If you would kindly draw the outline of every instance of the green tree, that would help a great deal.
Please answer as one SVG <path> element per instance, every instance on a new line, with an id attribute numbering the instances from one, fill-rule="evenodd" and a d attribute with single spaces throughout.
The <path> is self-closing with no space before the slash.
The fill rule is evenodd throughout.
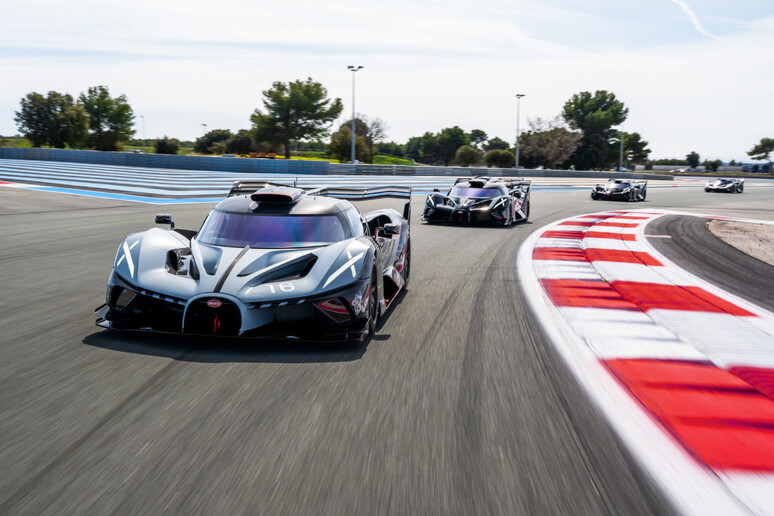
<path id="1" fill-rule="evenodd" d="M 256 151 L 257 147 L 253 139 L 250 131 L 244 129 L 237 132 L 238 133 L 225 141 L 225 152 L 231 154 L 245 154 Z"/>
<path id="2" fill-rule="evenodd" d="M 772 162 L 770 156 L 773 151 L 774 153 L 774 139 L 770 138 L 762 138 L 760 142 L 753 147 L 747 154 L 753 159 L 758 160 L 767 160 L 769 164 L 769 172 L 774 174 L 774 168 L 772 168 Z"/>
<path id="3" fill-rule="evenodd" d="M 133 125 L 134 115 L 125 95 L 121 95 L 115 98 L 111 98 L 107 86 L 90 87 L 86 93 L 81 93 L 78 100 L 83 106 L 89 117 L 89 135 L 87 141 L 90 147 L 102 151 L 116 151 L 120 149 L 122 143 L 130 139 L 134 133 Z"/>
<path id="4" fill-rule="evenodd" d="M 552 169 L 565 168 L 569 166 L 571 157 L 578 147 L 582 138 L 582 133 L 567 130 L 560 116 L 550 120 L 545 120 L 538 117 L 529 121 L 530 130 L 521 134 L 519 138 L 520 154 L 520 165 L 531 169 L 540 166 Z"/>
<path id="5" fill-rule="evenodd" d="M 587 91 L 576 94 L 565 103 L 562 114 L 565 121 L 569 124 L 570 128 L 582 131 L 583 135 L 581 142 L 573 157 L 574 166 L 579 170 L 598 169 L 605 165 L 610 149 L 610 141 L 614 139 L 615 135 L 612 127 L 623 123 L 628 115 L 628 108 L 611 93 L 604 90 L 598 90 L 593 94 Z"/>
<path id="6" fill-rule="evenodd" d="M 699 166 L 700 160 L 700 155 L 694 151 L 691 151 L 690 153 L 686 155 L 686 160 L 690 168 L 696 168 Z"/>
<path id="7" fill-rule="evenodd" d="M 713 172 L 717 172 L 718 168 L 722 165 L 722 161 L 718 159 L 710 161 L 706 160 L 705 160 L 703 164 L 707 170 L 711 170 Z"/>
<path id="8" fill-rule="evenodd" d="M 493 149 L 486 152 L 484 156 L 484 160 L 487 166 L 487 167 L 506 168 L 512 168 L 515 162 L 515 155 L 510 151 L 502 149 Z"/>
<path id="9" fill-rule="evenodd" d="M 470 145 L 475 148 L 480 149 L 482 144 L 487 141 L 488 138 L 487 133 L 482 130 L 478 129 L 474 129 L 470 132 L 469 137 Z"/>
<path id="10" fill-rule="evenodd" d="M 510 149 L 510 144 L 503 140 L 498 137 L 495 137 L 488 140 L 488 142 L 483 145 L 483 150 L 487 152 L 493 150 L 506 150 Z"/>
<path id="11" fill-rule="evenodd" d="M 438 158 L 447 166 L 453 161 L 457 151 L 461 146 L 469 144 L 468 136 L 458 125 L 450 128 L 446 128 L 441 131 L 438 136 Z"/>
<path id="12" fill-rule="evenodd" d="M 274 82 L 272 88 L 262 92 L 265 112 L 256 109 L 251 117 L 255 139 L 260 142 L 264 141 L 284 146 L 286 158 L 290 159 L 290 141 L 296 139 L 305 139 L 318 137 L 326 134 L 329 126 L 341 113 L 343 107 L 340 99 L 331 100 L 327 98 L 327 90 L 319 83 L 309 78 L 305 81 L 298 80 L 287 83 Z"/>
<path id="13" fill-rule="evenodd" d="M 176 138 L 169 138 L 166 134 L 163 138 L 159 139 L 154 142 L 154 152 L 157 154 L 169 154 L 174 155 L 178 153 L 180 146 L 180 142 Z"/>
<path id="14" fill-rule="evenodd" d="M 409 139 L 406 145 L 406 156 L 421 163 L 430 164 L 434 163 L 440 160 L 439 155 L 439 149 L 438 136 L 430 132 L 426 132 L 423 136 L 413 137 Z"/>
<path id="15" fill-rule="evenodd" d="M 377 148 L 379 154 L 388 155 L 398 157 L 405 157 L 405 151 L 404 146 L 399 144 L 395 142 L 383 142 L 379 143 Z"/>
<path id="16" fill-rule="evenodd" d="M 20 111 L 15 112 L 15 121 L 21 133 L 36 147 L 47 145 L 57 148 L 63 148 L 67 145 L 77 148 L 84 144 L 88 132 L 89 122 L 88 115 L 81 105 L 75 102 L 72 96 L 54 91 L 49 91 L 47 96 L 34 92 L 27 94 L 20 102 L 21 106 Z"/>
<path id="17" fill-rule="evenodd" d="M 463 145 L 457 150 L 454 161 L 464 167 L 478 164 L 481 159 L 481 151 L 470 145 Z"/>
<path id="18" fill-rule="evenodd" d="M 202 154 L 213 154 L 214 152 L 212 148 L 215 143 L 227 141 L 234 136 L 230 130 L 226 129 L 215 129 L 209 131 L 202 136 L 196 139 L 193 149 L 196 152 Z"/>
<path id="19" fill-rule="evenodd" d="M 346 162 L 350 160 L 351 156 L 351 121 L 350 125 L 342 124 L 338 130 L 331 135 L 331 140 L 328 146 L 328 154 L 341 162 Z M 355 142 L 355 154 L 357 159 L 365 155 L 366 151 L 365 137 L 356 135 Z M 356 118 L 356 132 L 357 130 L 357 120 Z"/>
<path id="20" fill-rule="evenodd" d="M 640 133 L 628 133 L 624 132 L 624 166 L 635 164 L 642 164 L 647 160 L 651 150 L 646 148 L 649 142 L 642 140 Z M 610 151 L 608 160 L 606 164 L 611 167 L 617 167 L 619 163 L 620 149 L 620 132 L 616 136 L 610 143 Z"/>
<path id="21" fill-rule="evenodd" d="M 368 153 L 357 148 L 358 144 L 357 142 L 358 138 L 362 138 L 367 147 L 367 136 L 369 129 L 366 120 L 362 115 L 358 114 L 355 118 L 356 147 L 355 152 L 355 159 L 363 162 L 372 163 L 372 158 L 369 158 Z M 346 159 L 340 160 L 344 162 L 352 160 L 351 151 L 351 135 L 352 119 L 350 118 L 339 127 L 339 132 L 345 127 L 349 132 L 350 142 Z"/>

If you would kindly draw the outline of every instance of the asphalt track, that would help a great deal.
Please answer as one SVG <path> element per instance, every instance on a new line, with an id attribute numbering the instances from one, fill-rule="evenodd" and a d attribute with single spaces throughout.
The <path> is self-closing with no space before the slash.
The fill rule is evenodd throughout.
<path id="1" fill-rule="evenodd" d="M 557 219 L 618 206 L 589 200 L 587 192 L 534 192 L 531 223 L 505 229 L 422 225 L 418 220 L 423 198 L 415 197 L 412 227 L 412 276 L 410 290 L 380 323 L 378 336 L 368 343 L 352 345 L 253 344 L 233 341 L 105 332 L 95 327 L 92 309 L 103 302 L 105 284 L 116 249 L 124 235 L 151 226 L 156 206 L 0 187 L 0 436 L 0 514 L 116 513 L 323 514 L 667 514 L 672 512 L 585 397 L 542 333 L 519 291 L 514 261 L 520 244 L 530 232 Z M 748 188 L 743 195 L 709 195 L 698 189 L 656 189 L 638 206 L 774 220 L 774 188 Z M 179 227 L 198 227 L 208 208 L 207 204 L 169 207 Z"/>

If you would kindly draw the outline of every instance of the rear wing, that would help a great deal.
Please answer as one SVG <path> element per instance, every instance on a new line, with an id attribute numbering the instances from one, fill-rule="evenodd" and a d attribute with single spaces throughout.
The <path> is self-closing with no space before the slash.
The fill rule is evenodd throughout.
<path id="1" fill-rule="evenodd" d="M 383 186 L 383 187 L 363 188 L 333 187 L 324 187 L 306 190 L 307 195 L 316 195 L 325 196 L 349 200 L 361 200 L 381 198 L 391 198 L 408 199 L 403 210 L 403 218 L 410 223 L 412 186 Z"/>
<path id="2" fill-rule="evenodd" d="M 296 187 L 297 183 L 297 179 L 295 179 L 291 182 L 283 183 L 264 181 L 234 181 L 231 189 L 226 197 L 230 197 L 240 195 L 249 195 L 260 189 L 268 187 Z"/>
<path id="3" fill-rule="evenodd" d="M 512 180 L 503 180 L 504 185 L 510 190 L 517 188 L 526 193 L 530 191 L 531 187 L 531 180 L 517 179 Z"/>
<path id="4" fill-rule="evenodd" d="M 242 195 L 250 195 L 263 188 L 272 187 L 294 187 L 304 191 L 308 195 L 325 196 L 349 200 L 361 200 L 381 198 L 399 198 L 408 199 L 408 202 L 404 205 L 403 218 L 408 221 L 410 220 L 411 208 L 410 201 L 412 193 L 412 187 L 406 186 L 388 186 L 368 188 L 330 187 L 306 188 L 298 187 L 297 177 L 292 182 L 282 183 L 263 181 L 235 181 L 227 197 Z"/>

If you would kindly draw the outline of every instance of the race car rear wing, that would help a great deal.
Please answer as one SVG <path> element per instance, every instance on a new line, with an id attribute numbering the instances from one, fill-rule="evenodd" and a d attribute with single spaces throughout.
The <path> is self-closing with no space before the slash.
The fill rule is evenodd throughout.
<path id="1" fill-rule="evenodd" d="M 404 206 L 403 213 L 403 218 L 410 223 L 412 186 L 384 186 L 383 187 L 361 188 L 335 187 L 324 187 L 306 190 L 307 195 L 316 195 L 332 197 L 350 200 L 361 200 L 381 198 L 404 198 L 409 200 Z"/>
<path id="2" fill-rule="evenodd" d="M 226 197 L 230 197 L 240 195 L 249 195 L 260 189 L 270 187 L 297 187 L 297 179 L 295 179 L 291 182 L 283 183 L 264 181 L 234 181 L 231 189 Z"/>
<path id="3" fill-rule="evenodd" d="M 293 182 L 281 183 L 262 181 L 235 181 L 227 197 L 242 195 L 251 195 L 262 188 L 275 187 L 294 187 L 304 191 L 309 195 L 325 196 L 351 200 L 361 200 L 381 198 L 404 198 L 409 200 L 404 206 L 403 218 L 409 221 L 411 212 L 410 199 L 412 194 L 412 187 L 406 186 L 388 186 L 368 188 L 328 187 L 308 188 L 298 187 L 297 177 Z"/>

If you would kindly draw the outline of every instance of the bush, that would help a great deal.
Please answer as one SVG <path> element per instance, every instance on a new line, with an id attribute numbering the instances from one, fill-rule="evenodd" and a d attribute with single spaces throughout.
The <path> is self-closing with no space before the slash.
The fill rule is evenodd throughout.
<path id="1" fill-rule="evenodd" d="M 154 143 L 154 152 L 157 154 L 169 154 L 176 155 L 180 147 L 180 143 L 177 139 L 169 137 L 165 135 L 162 139 L 156 140 Z"/>
<path id="2" fill-rule="evenodd" d="M 212 154 L 211 146 L 219 142 L 224 142 L 233 136 L 230 130 L 226 129 L 215 129 L 208 132 L 204 135 L 196 139 L 194 146 L 194 151 L 203 154 Z"/>
<path id="3" fill-rule="evenodd" d="M 249 131 L 244 130 L 240 130 L 237 134 L 226 140 L 225 145 L 226 153 L 233 154 L 246 154 L 257 151 L 257 147 Z"/>
<path id="4" fill-rule="evenodd" d="M 472 165 L 478 164 L 481 158 L 481 152 L 469 145 L 464 145 L 459 147 L 455 155 L 455 162 L 464 167 Z"/>
<path id="5" fill-rule="evenodd" d="M 516 160 L 514 154 L 507 150 L 499 149 L 486 151 L 484 158 L 487 167 L 504 168 L 512 168 Z"/>

